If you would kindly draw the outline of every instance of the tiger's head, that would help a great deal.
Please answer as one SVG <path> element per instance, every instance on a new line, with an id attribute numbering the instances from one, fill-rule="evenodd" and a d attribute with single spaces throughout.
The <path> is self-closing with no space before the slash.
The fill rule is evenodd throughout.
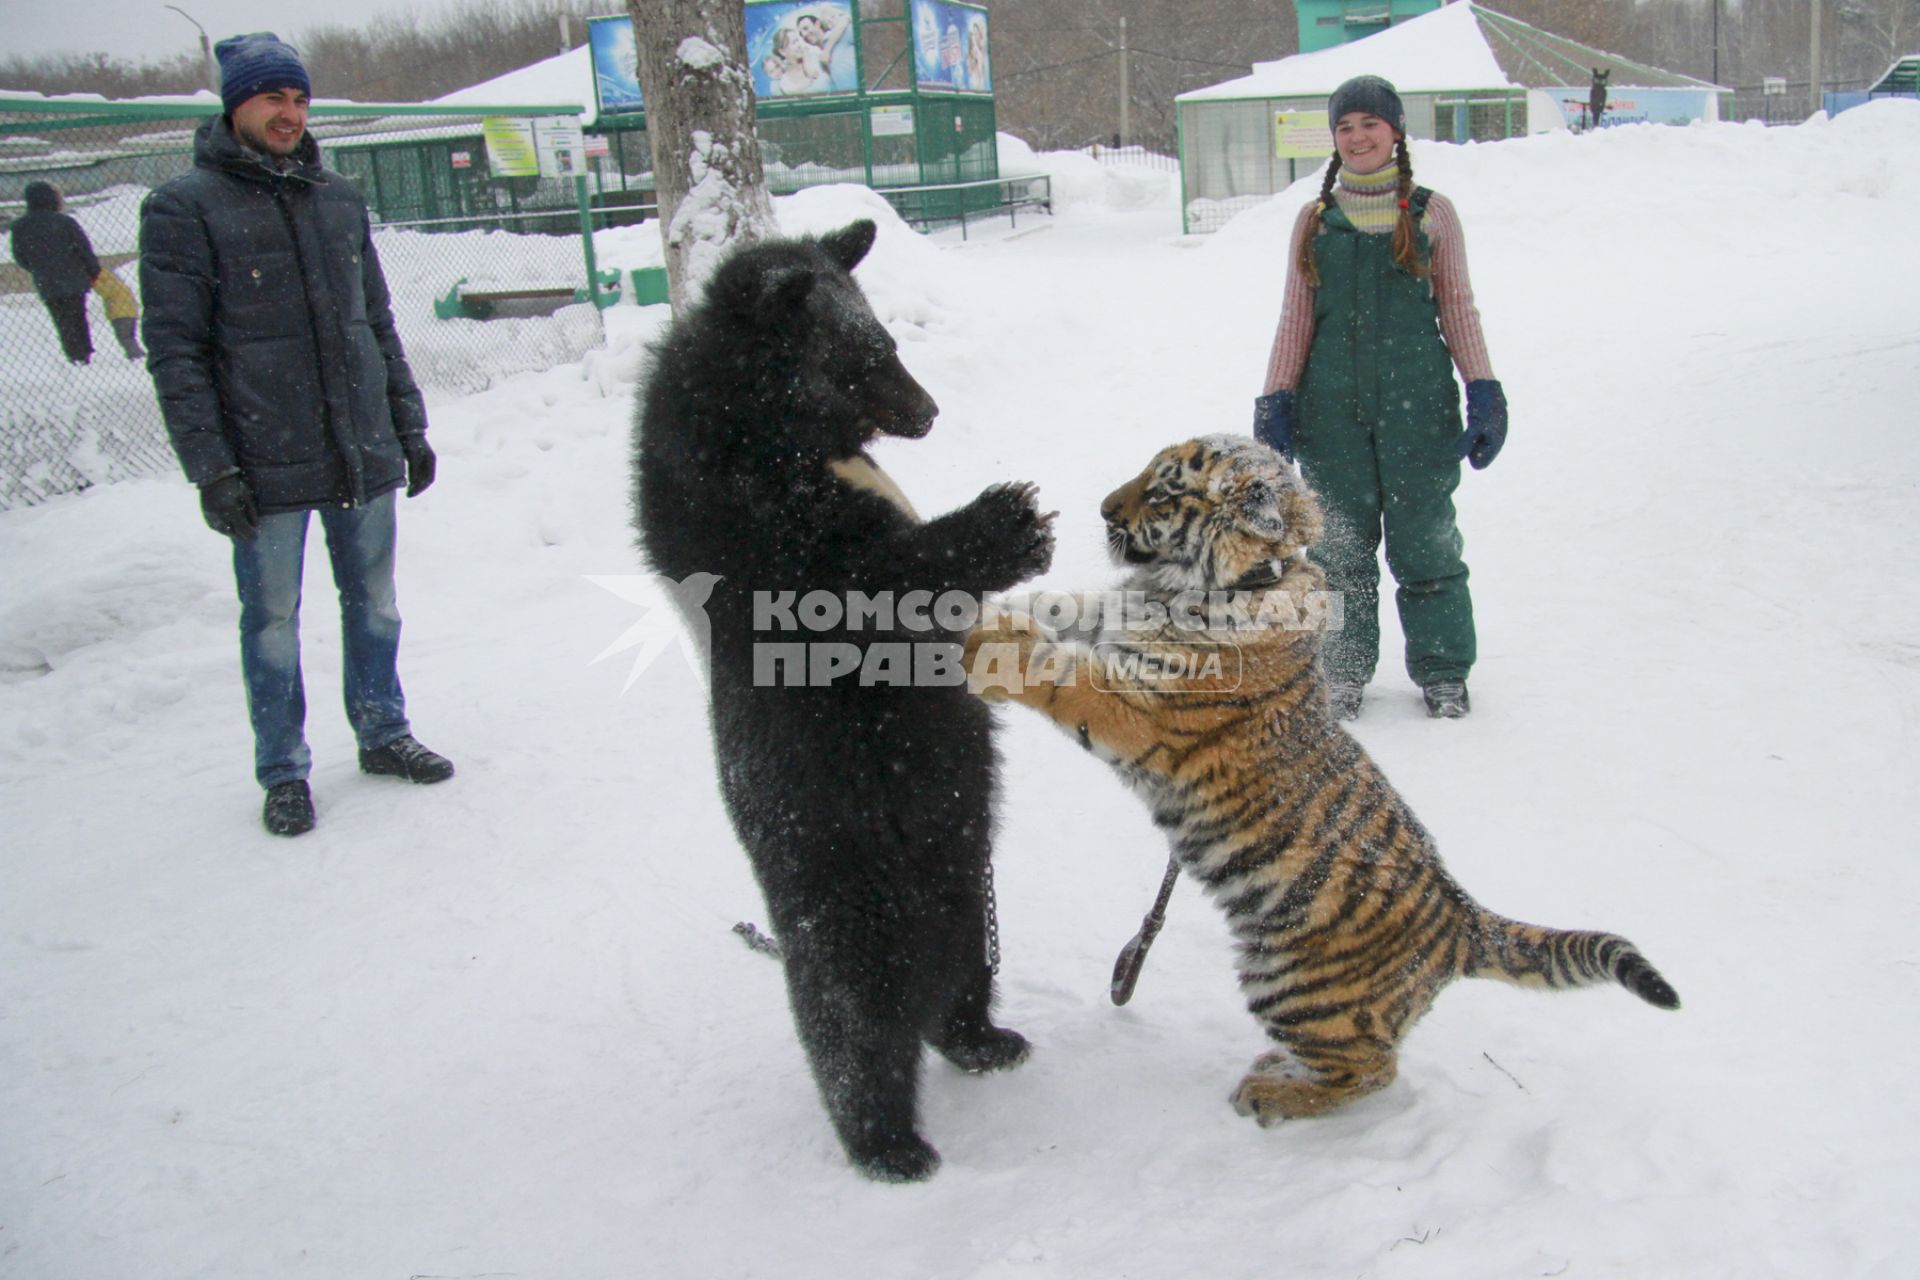
<path id="1" fill-rule="evenodd" d="M 1295 471 L 1280 454 L 1248 437 L 1215 434 L 1163 449 L 1142 473 L 1106 497 L 1101 506 L 1115 560 L 1142 568 L 1159 587 L 1171 590 L 1231 589 L 1267 581 L 1319 539 L 1324 524 L 1319 504 Z"/>

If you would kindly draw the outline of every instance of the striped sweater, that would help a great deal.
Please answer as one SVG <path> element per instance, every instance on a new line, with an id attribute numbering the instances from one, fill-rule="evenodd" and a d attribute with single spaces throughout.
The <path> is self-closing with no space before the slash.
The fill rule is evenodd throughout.
<path id="1" fill-rule="evenodd" d="M 1463 380 L 1494 379 L 1469 278 L 1463 234 L 1454 207 L 1442 194 L 1433 193 L 1421 223 L 1431 249 L 1430 289 L 1436 301 L 1439 329 Z M 1313 204 L 1302 208 L 1290 240 L 1289 269 L 1281 315 L 1262 392 L 1295 388 L 1305 368 L 1314 330 L 1314 289 L 1295 267 Z M 1369 234 L 1390 234 L 1398 218 L 1397 184 L 1400 170 L 1396 163 L 1369 175 L 1340 171 L 1333 196 L 1341 210 L 1360 231 Z"/>

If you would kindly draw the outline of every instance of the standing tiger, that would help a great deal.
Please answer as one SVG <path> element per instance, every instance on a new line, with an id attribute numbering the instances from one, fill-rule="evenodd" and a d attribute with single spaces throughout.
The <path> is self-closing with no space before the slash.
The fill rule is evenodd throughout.
<path id="1" fill-rule="evenodd" d="M 1242 992 L 1277 1048 L 1258 1057 L 1232 1096 L 1235 1110 L 1262 1123 L 1323 1113 L 1388 1085 L 1395 1077 L 1398 1042 L 1447 982 L 1464 975 L 1552 989 L 1614 980 L 1658 1008 L 1678 1008 L 1678 994 L 1629 941 L 1614 934 L 1555 930 L 1508 920 L 1481 907 L 1446 873 L 1430 836 L 1367 754 L 1333 717 L 1318 654 L 1327 611 L 1323 576 L 1304 554 L 1323 527 L 1317 502 L 1279 454 L 1245 437 L 1213 436 L 1169 448 L 1101 504 L 1112 551 L 1135 570 L 1119 593 L 1079 597 L 1073 627 L 1055 632 L 1019 613 L 990 613 L 968 641 L 970 684 L 988 700 L 1015 699 L 1048 714 L 1143 793 L 1180 863 L 1225 910 L 1236 941 Z"/>

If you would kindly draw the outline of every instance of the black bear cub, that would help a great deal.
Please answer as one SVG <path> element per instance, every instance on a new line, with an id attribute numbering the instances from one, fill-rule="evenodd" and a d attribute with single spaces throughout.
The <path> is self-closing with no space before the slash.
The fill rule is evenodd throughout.
<path id="1" fill-rule="evenodd" d="M 680 581 L 697 572 L 720 576 L 709 601 L 711 720 L 721 787 L 737 836 L 749 855 L 783 953 L 793 1019 L 828 1114 L 849 1158 L 870 1177 L 907 1182 L 932 1175 L 940 1156 L 915 1130 L 923 1042 L 969 1072 L 1014 1066 L 1029 1053 L 1026 1039 L 991 1022 L 992 972 L 989 964 L 990 842 L 997 772 L 988 709 L 957 680 L 960 632 L 943 628 L 927 602 L 953 591 L 975 600 L 1044 571 L 1053 556 L 1052 516 L 1039 513 L 1031 485 L 996 485 L 962 508 L 924 523 L 863 450 L 879 434 L 918 438 L 930 431 L 938 406 L 902 365 L 891 337 L 849 273 L 873 245 L 875 224 L 864 220 L 822 237 L 764 242 L 734 252 L 714 271 L 702 300 L 674 320 L 654 349 L 636 422 L 635 511 L 641 546 L 655 572 Z M 808 594 L 833 607 L 794 608 Z"/>

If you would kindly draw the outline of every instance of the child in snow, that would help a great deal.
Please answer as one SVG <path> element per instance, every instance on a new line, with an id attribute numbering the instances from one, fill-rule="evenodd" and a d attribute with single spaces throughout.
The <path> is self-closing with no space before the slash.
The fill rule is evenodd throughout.
<path id="1" fill-rule="evenodd" d="M 1359 76 L 1339 86 L 1328 101 L 1335 148 L 1319 199 L 1301 212 L 1292 241 L 1291 271 L 1262 395 L 1256 401 L 1255 436 L 1297 462 L 1328 513 L 1328 532 L 1314 554 L 1344 601 L 1344 627 L 1328 633 L 1323 655 L 1336 714 L 1354 719 L 1378 660 L 1378 547 L 1384 535 L 1411 676 L 1422 688 L 1429 716 L 1457 719 L 1470 711 L 1466 681 L 1477 652 L 1467 572 L 1452 501 L 1463 457 L 1477 470 L 1491 464 L 1506 437 L 1507 411 L 1502 386 L 1493 376 L 1470 286 L 1461 228 L 1446 197 L 1414 185 L 1398 91 L 1380 76 Z M 1467 385 L 1467 426 L 1462 431 L 1454 366 Z"/>
<path id="2" fill-rule="evenodd" d="M 133 361 L 144 359 L 145 353 L 137 339 L 138 305 L 131 290 L 113 271 L 103 269 L 93 282 L 93 288 L 102 298 L 110 324 L 127 359 Z"/>

